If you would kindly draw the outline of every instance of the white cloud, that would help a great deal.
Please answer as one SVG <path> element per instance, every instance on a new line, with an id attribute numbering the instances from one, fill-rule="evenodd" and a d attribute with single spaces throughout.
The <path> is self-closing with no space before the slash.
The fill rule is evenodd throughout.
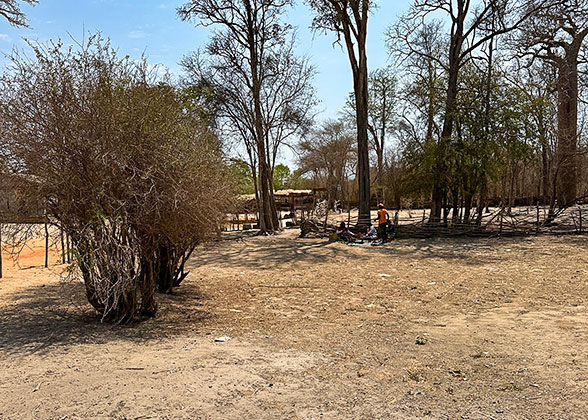
<path id="1" fill-rule="evenodd" d="M 131 38 L 136 39 L 138 39 L 145 38 L 147 35 L 144 31 L 140 30 L 136 30 L 129 32 L 128 36 Z"/>
<path id="2" fill-rule="evenodd" d="M 9 35 L 0 33 L 0 40 L 2 41 L 11 42 L 12 40 L 10 36 Z"/>

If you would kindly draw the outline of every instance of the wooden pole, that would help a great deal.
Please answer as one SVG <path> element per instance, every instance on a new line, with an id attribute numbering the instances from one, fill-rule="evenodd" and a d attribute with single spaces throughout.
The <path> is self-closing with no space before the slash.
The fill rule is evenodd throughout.
<path id="1" fill-rule="evenodd" d="M 67 263 L 70 264 L 71 262 L 71 258 L 70 241 L 71 243 L 70 237 L 67 233 L 66 235 L 66 245 Z"/>
<path id="2" fill-rule="evenodd" d="M 503 225 L 503 219 L 504 207 L 502 207 L 500 213 L 499 229 L 499 233 L 500 237 L 502 235 Z"/>
<path id="3" fill-rule="evenodd" d="M 0 280 L 3 276 L 3 272 L 2 259 L 2 223 L 0 223 Z"/>
<path id="4" fill-rule="evenodd" d="M 47 223 L 44 224 L 45 234 L 45 268 L 48 268 L 48 262 L 49 244 L 49 236 L 48 227 Z"/>
<path id="5" fill-rule="evenodd" d="M 582 234 L 582 209 L 579 209 L 579 233 Z"/>
<path id="6" fill-rule="evenodd" d="M 539 201 L 537 201 L 536 208 L 536 233 L 538 236 L 540 229 L 540 214 Z"/>
<path id="7" fill-rule="evenodd" d="M 61 246 L 62 260 L 62 264 L 65 264 L 66 260 L 66 254 L 64 240 L 64 235 L 63 230 L 60 229 L 60 238 Z"/>

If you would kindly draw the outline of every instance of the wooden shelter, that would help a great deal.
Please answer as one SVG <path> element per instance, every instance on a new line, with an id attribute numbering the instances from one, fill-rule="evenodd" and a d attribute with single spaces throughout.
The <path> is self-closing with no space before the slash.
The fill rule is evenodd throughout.
<path id="1" fill-rule="evenodd" d="M 296 189 L 279 190 L 274 192 L 274 197 L 280 220 L 289 219 L 296 220 L 300 211 L 302 217 L 305 211 L 308 215 L 313 211 L 317 200 L 323 198 L 326 192 L 326 188 L 314 188 L 316 189 L 294 190 Z M 255 194 L 246 194 L 239 196 L 234 212 L 226 222 L 233 229 L 240 229 L 242 225 L 245 229 L 254 228 L 258 223 L 258 212 Z"/>

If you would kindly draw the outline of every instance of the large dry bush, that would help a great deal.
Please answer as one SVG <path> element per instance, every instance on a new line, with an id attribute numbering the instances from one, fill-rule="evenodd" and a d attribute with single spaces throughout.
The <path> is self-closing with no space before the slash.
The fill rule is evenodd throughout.
<path id="1" fill-rule="evenodd" d="M 89 301 L 102 315 L 105 320 L 127 321 L 155 314 L 157 305 L 154 296 L 156 288 L 167 293 L 185 277 L 184 263 L 197 243 L 219 229 L 230 193 L 219 141 L 209 131 L 205 123 L 184 107 L 176 90 L 143 59 L 138 61 L 118 57 L 108 42 L 96 35 L 74 48 L 67 48 L 60 42 L 41 45 L 31 43 L 35 59 L 14 53 L 11 65 L 2 77 L 0 115 L 3 122 L 0 135 L 9 156 L 7 164 L 10 171 L 27 174 L 37 182 L 30 194 L 39 195 L 46 203 L 48 215 L 71 236 L 77 252 L 77 262 L 85 283 Z"/>

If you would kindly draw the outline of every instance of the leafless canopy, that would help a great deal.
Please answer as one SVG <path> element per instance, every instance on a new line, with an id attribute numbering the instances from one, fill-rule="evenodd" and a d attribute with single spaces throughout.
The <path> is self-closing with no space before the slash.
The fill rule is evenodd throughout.
<path id="1" fill-rule="evenodd" d="M 336 199 L 343 199 L 342 195 L 338 190 L 337 185 L 344 186 L 349 178 L 356 172 L 356 151 L 354 145 L 354 133 L 347 128 L 343 122 L 335 121 L 327 121 L 312 133 L 312 140 L 302 140 L 298 146 L 299 158 L 298 164 L 303 173 L 311 175 L 314 179 L 326 184 L 328 192 L 328 198 L 331 203 Z"/>
<path id="2" fill-rule="evenodd" d="M 253 170 L 262 232 L 279 229 L 271 183 L 273 171 L 280 148 L 295 136 L 307 130 L 312 118 L 312 109 L 316 102 L 311 84 L 314 71 L 307 59 L 296 57 L 294 53 L 295 33 L 292 27 L 283 20 L 284 11 L 293 4 L 292 0 L 194 0 L 177 9 L 181 19 L 194 20 L 197 24 L 208 26 L 212 25 L 215 29 L 204 51 L 194 53 L 183 60 L 183 65 L 188 74 L 188 81 L 193 84 L 204 83 L 210 86 L 217 100 L 223 135 L 237 140 L 245 147 L 249 163 Z"/>
<path id="3" fill-rule="evenodd" d="M 27 23 L 25 14 L 21 11 L 18 0 L 0 0 L 0 15 L 7 19 L 9 23 L 15 26 L 28 26 Z M 37 4 L 39 0 L 21 0 L 24 2 L 33 5 Z"/>

